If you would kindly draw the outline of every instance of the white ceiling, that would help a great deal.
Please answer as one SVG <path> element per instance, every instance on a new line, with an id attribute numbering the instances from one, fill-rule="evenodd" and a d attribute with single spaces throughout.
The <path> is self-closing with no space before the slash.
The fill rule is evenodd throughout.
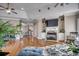
<path id="1" fill-rule="evenodd" d="M 60 15 L 64 15 L 63 14 L 75 11 L 79 10 L 78 9 L 78 4 L 76 3 L 71 3 L 67 5 L 62 6 L 58 5 L 55 9 L 54 5 L 57 3 L 10 3 L 10 6 L 13 7 L 18 11 L 19 10 L 18 14 L 19 13 L 20 14 L 16 15 L 11 14 L 13 15 L 9 15 L 9 17 L 11 17 L 15 16 L 16 17 L 17 16 L 18 18 L 21 17 L 19 18 L 31 19 L 32 21 L 32 19 L 45 18 L 43 17 L 48 18 L 56 18 Z M 2 16 L 5 14 L 6 18 L 7 17 L 7 13 L 6 15 L 5 13 L 3 15 L 0 11 L 0 14 L 2 14 Z M 0 4 L 1 5 L 7 6 L 5 5 L 7 4 L 3 3 L 5 4 L 1 3 Z M 24 11 L 21 10 L 21 8 L 24 8 Z M 41 9 L 41 12 L 38 12 L 39 9 Z M 46 8 L 50 7 L 50 10 L 49 10 Z M 25 13 L 26 13 L 26 14 L 25 15 Z"/>

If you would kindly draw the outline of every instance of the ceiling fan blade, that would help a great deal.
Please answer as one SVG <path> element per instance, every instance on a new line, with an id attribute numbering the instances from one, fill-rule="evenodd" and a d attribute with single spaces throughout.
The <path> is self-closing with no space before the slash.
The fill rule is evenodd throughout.
<path id="1" fill-rule="evenodd" d="M 10 11 L 13 13 L 18 14 L 18 13 L 14 11 Z"/>
<path id="2" fill-rule="evenodd" d="M 11 8 L 11 10 L 16 10 L 13 8 Z"/>
<path id="3" fill-rule="evenodd" d="M 59 4 L 60 3 L 55 3 L 57 4 L 53 7 L 57 7 Z"/>
<path id="4" fill-rule="evenodd" d="M 5 9 L 0 9 L 0 10 L 4 10 Z"/>
<path id="5" fill-rule="evenodd" d="M 0 5 L 0 7 L 6 9 L 4 6 Z"/>

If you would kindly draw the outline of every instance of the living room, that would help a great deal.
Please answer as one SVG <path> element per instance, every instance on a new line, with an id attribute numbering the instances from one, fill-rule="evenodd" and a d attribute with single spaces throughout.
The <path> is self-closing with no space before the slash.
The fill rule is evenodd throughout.
<path id="1" fill-rule="evenodd" d="M 78 27 L 79 23 L 79 3 L 0 3 L 0 48 L 1 52 L 0 50 L 0 55 L 13 56 L 75 56 L 73 55 L 78 56 L 79 54 L 79 25 Z M 75 47 L 72 49 L 71 48 L 70 46 L 71 46 Z M 75 49 L 76 52 L 73 51 L 73 49 Z M 32 51 L 32 50 L 36 52 L 35 53 L 33 52 Z M 72 50 L 67 51 L 69 49 L 70 49 Z M 36 53 L 39 52 L 41 53 Z"/>

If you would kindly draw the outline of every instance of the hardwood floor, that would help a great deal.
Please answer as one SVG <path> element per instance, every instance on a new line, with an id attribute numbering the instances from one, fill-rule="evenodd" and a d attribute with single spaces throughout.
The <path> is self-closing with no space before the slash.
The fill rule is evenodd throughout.
<path id="1" fill-rule="evenodd" d="M 16 40 L 15 42 L 15 40 L 11 40 L 9 41 L 5 44 L 6 46 L 2 48 L 3 51 L 11 53 L 8 55 L 10 56 L 15 56 L 22 48 L 30 46 L 39 47 L 43 47 L 56 44 L 62 44 L 63 42 L 52 41 L 48 41 L 42 40 L 32 37 L 24 37 L 24 38 L 20 40 Z"/>

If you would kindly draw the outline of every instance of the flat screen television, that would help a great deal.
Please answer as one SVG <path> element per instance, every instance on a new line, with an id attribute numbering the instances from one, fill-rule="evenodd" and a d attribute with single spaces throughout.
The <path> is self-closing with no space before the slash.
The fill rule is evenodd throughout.
<path id="1" fill-rule="evenodd" d="M 46 27 L 53 27 L 58 26 L 58 19 L 48 19 L 50 20 L 46 20 Z"/>

